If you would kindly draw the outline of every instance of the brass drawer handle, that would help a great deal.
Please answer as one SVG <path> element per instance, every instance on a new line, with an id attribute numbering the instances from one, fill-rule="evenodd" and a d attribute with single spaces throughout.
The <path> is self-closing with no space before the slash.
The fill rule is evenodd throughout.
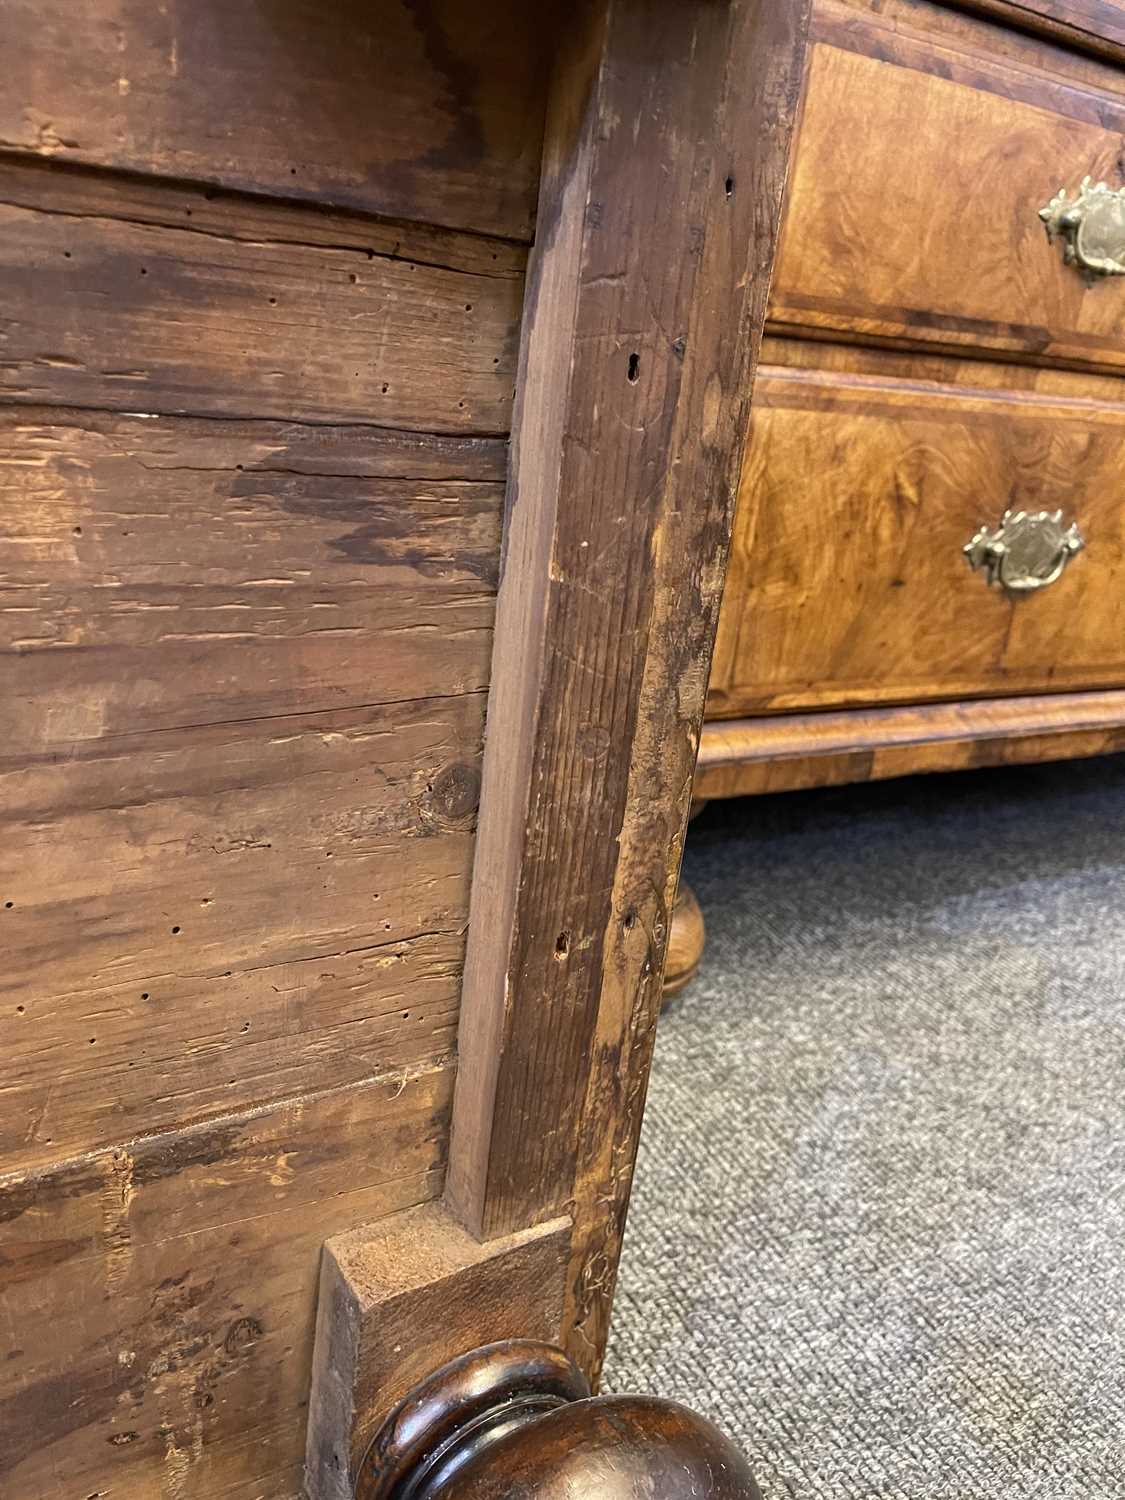
<path id="1" fill-rule="evenodd" d="M 973 569 L 985 568 L 988 585 L 998 583 L 1015 593 L 1044 588 L 1058 579 L 1072 556 L 1086 545 L 1075 523 L 1063 528 L 1061 510 L 1031 512 L 1008 510 L 1004 515 L 997 530 L 983 526 L 962 550 Z"/>
<path id="2" fill-rule="evenodd" d="M 1100 276 L 1125 275 L 1125 188 L 1112 191 L 1104 181 L 1093 184 L 1090 177 L 1085 177 L 1074 200 L 1070 200 L 1064 187 L 1039 211 L 1039 217 L 1044 221 L 1049 242 L 1060 237 L 1064 243 L 1064 262 L 1078 266 L 1089 283 Z"/>

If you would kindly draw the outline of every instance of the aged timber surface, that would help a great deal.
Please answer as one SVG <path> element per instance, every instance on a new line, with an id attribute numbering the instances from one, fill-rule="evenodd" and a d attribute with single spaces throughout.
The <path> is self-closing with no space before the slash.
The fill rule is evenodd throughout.
<path id="1" fill-rule="evenodd" d="M 452 1073 L 441 1068 L 321 1093 L 61 1162 L 41 1172 L 0 1177 L 0 1306 L 4 1310 L 5 1358 L 0 1363 L 0 1493 L 21 1500 L 109 1494 L 116 1500 L 250 1500 L 264 1493 L 287 1497 L 299 1491 L 321 1242 L 327 1237 L 432 1198 L 440 1186 Z"/>
<path id="2" fill-rule="evenodd" d="M 446 260 L 434 230 L 389 229 L 353 221 L 337 239 L 317 208 L 291 206 L 283 217 L 234 197 L 197 200 L 198 219 L 189 194 L 177 189 L 156 211 L 152 185 L 96 182 L 88 176 L 0 160 L 0 281 L 5 293 L 5 336 L 0 351 L 0 399 L 81 405 L 135 411 L 364 423 L 426 431 L 505 434 L 509 427 L 522 280 L 507 250 L 490 262 L 485 244 L 463 252 L 466 236 L 450 234 Z"/>
<path id="3" fill-rule="evenodd" d="M 513 460 L 512 507 L 499 604 L 450 1170 L 450 1201 L 474 1229 L 490 1236 L 525 1227 L 574 1202 L 577 1238 L 566 1312 L 570 1347 L 590 1371 L 600 1361 L 644 1096 L 664 953 L 722 579 L 742 434 L 764 311 L 807 18 L 802 4 L 681 5 L 677 0 L 606 0 L 588 34 L 577 34 L 548 118 L 541 242 L 529 277 Z"/>
<path id="4" fill-rule="evenodd" d="M 0 522 L 0 695 L 7 707 L 0 765 L 0 935 L 6 959 L 0 986 L 0 1158 L 9 1169 L 350 1078 L 367 1077 L 448 1054 L 454 1039 L 498 555 L 503 443 L 307 427 L 10 408 L 0 412 L 0 468 L 7 496 Z"/>
<path id="5" fill-rule="evenodd" d="M 542 125 L 542 55 L 551 35 L 540 10 L 512 0 L 467 9 L 459 0 L 389 0 L 376 6 L 364 0 L 268 0 L 250 5 L 221 0 L 106 0 L 78 6 L 66 0 L 6 0 L 0 11 L 0 51 L 5 59 L 5 84 L 0 100 L 0 145 L 21 152 L 169 177 L 187 178 L 414 218 L 520 239 L 530 239 L 536 197 Z"/>

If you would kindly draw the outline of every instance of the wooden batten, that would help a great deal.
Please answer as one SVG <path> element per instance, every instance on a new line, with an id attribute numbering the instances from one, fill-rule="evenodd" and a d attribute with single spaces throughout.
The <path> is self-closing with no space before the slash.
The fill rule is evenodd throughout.
<path id="1" fill-rule="evenodd" d="M 689 7 L 667 0 L 609 0 L 592 8 L 588 30 L 570 35 L 548 116 L 538 240 L 531 261 L 491 691 L 448 1191 L 451 1204 L 484 1237 L 525 1228 L 573 1203 L 577 1230 L 567 1316 L 569 1343 L 589 1370 L 599 1365 L 639 1123 L 738 470 L 799 83 L 804 7 L 752 3 Z"/>

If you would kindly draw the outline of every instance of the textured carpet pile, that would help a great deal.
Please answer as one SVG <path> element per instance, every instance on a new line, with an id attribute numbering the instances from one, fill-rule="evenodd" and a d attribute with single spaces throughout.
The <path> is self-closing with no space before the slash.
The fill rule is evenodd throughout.
<path id="1" fill-rule="evenodd" d="M 661 1022 L 606 1373 L 606 1388 L 650 1390 L 683 1400 L 712 1417 L 750 1453 L 766 1500 L 1094 1500 L 1125 1496 L 1125 756 L 712 805 L 695 824 L 684 868 L 705 910 L 710 935 L 702 975 Z"/>

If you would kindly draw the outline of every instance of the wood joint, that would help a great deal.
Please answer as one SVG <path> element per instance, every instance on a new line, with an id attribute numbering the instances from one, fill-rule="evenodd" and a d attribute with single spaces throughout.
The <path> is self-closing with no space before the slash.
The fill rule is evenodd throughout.
<path id="1" fill-rule="evenodd" d="M 560 1219 L 487 1243 L 477 1242 L 440 1204 L 429 1204 L 328 1240 L 323 1253 L 307 1439 L 306 1476 L 308 1500 L 351 1500 L 360 1464 L 374 1434 L 407 1392 L 436 1368 L 485 1343 L 521 1338 L 554 1343 L 560 1338 L 571 1233 L 570 1220 Z"/>

